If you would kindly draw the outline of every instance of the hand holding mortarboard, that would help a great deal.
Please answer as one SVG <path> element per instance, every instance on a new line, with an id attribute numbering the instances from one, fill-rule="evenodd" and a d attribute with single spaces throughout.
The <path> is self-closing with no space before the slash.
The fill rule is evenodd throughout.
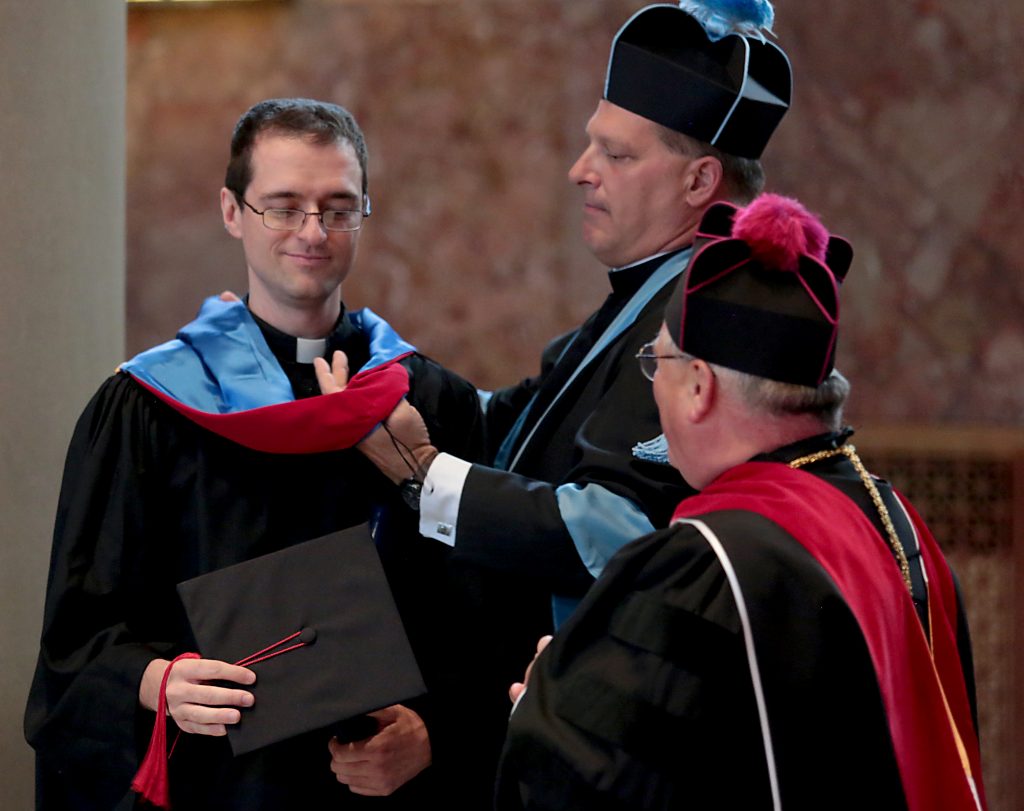
<path id="1" fill-rule="evenodd" d="M 200 651 L 212 658 L 202 659 L 198 653 L 184 653 L 164 669 L 166 683 L 182 667 L 181 697 L 190 698 L 186 722 L 225 720 L 196 705 L 248 692 L 233 687 L 255 675 L 252 692 L 258 700 L 244 708 L 239 721 L 223 724 L 231 749 L 236 756 L 306 733 L 323 735 L 324 741 L 344 734 L 348 740 L 370 736 L 374 727 L 360 729 L 364 720 L 376 726 L 380 738 L 380 722 L 366 715 L 425 693 L 425 688 L 389 588 L 366 523 L 193 578 L 178 585 L 178 592 Z M 150 749 L 132 787 L 153 803 L 167 808 L 165 725 L 157 721 Z M 233 681 L 227 685 L 187 683 L 210 675 L 215 671 Z M 228 707 L 231 719 L 238 710 Z M 158 698 L 157 714 L 163 710 Z"/>
<path id="2" fill-rule="evenodd" d="M 226 734 L 226 725 L 238 723 L 242 715 L 236 707 L 249 707 L 253 705 L 252 692 L 209 683 L 213 681 L 235 682 L 241 685 L 252 685 L 256 679 L 255 673 L 249 669 L 213 659 L 185 659 L 176 663 L 169 674 L 165 691 L 167 712 L 183 732 L 221 737 Z M 152 711 L 157 709 L 160 685 L 170 661 L 155 658 L 147 667 L 138 691 L 141 706 Z"/>
<path id="3" fill-rule="evenodd" d="M 242 712 L 241 723 L 227 725 L 227 737 L 236 756 L 303 733 L 323 728 L 325 742 L 334 735 L 368 736 L 374 726 L 352 733 L 351 720 L 426 692 L 366 524 L 296 545 L 186 581 L 177 587 L 201 654 L 243 666 L 235 674 L 251 669 L 256 677 L 252 689 L 256 702 Z"/>

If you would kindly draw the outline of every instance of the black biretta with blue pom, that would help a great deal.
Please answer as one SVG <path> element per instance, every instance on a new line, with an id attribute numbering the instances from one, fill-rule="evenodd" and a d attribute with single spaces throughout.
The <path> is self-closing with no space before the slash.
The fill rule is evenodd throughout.
<path id="1" fill-rule="evenodd" d="M 686 0 L 678 5 L 658 4 L 641 9 L 620 29 L 613 42 L 606 80 L 604 99 L 656 123 L 712 145 L 729 155 L 757 159 L 791 103 L 792 81 L 789 60 L 781 48 L 764 39 L 761 29 L 769 31 L 773 14 L 766 0 L 696 2 Z M 742 12 L 757 11 L 752 18 L 742 18 Z"/>

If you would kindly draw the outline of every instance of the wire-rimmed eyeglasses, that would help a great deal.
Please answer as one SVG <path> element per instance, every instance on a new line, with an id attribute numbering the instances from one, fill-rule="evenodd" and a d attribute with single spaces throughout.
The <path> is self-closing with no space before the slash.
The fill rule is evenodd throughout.
<path id="1" fill-rule="evenodd" d="M 258 210 L 238 194 L 238 199 L 255 214 L 260 215 L 266 228 L 283 231 L 298 231 L 304 227 L 307 217 L 315 216 L 327 231 L 348 232 L 359 230 L 365 217 L 369 216 L 371 212 L 369 197 L 365 196 L 365 203 L 363 209 L 327 209 L 317 212 L 308 212 L 296 209 L 280 208 L 268 208 L 262 211 Z"/>
<path id="2" fill-rule="evenodd" d="M 656 371 L 657 373 L 658 360 L 663 359 L 669 359 L 688 360 L 688 356 L 681 354 L 669 354 L 671 355 L 657 354 L 655 351 L 655 341 L 650 341 L 642 346 L 635 356 L 639 364 L 642 374 L 649 380 L 653 382 Z"/>

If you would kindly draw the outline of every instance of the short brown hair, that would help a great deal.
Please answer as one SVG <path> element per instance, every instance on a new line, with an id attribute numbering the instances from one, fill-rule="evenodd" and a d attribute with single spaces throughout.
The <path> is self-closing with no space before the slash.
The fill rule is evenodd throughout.
<path id="1" fill-rule="evenodd" d="M 266 99 L 251 107 L 237 122 L 232 136 L 230 158 L 227 168 L 224 185 L 240 199 L 244 194 L 252 178 L 251 155 L 259 134 L 267 133 L 308 138 L 315 144 L 349 143 L 355 152 L 362 174 L 362 192 L 365 199 L 367 191 L 367 151 L 364 136 L 351 112 L 338 105 L 305 98 Z"/>
<path id="2" fill-rule="evenodd" d="M 723 152 L 712 145 L 661 125 L 657 125 L 659 139 L 673 151 L 694 159 L 707 156 L 715 158 L 722 166 L 725 191 L 731 201 L 741 204 L 748 203 L 761 193 L 765 185 L 765 176 L 763 168 L 759 160 L 734 156 Z"/>

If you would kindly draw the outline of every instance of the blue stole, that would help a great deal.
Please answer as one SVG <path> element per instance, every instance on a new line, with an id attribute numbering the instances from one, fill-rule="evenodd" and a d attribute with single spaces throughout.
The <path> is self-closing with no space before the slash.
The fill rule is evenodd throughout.
<path id="1" fill-rule="evenodd" d="M 291 385 L 244 302 L 226 302 L 211 296 L 205 300 L 196 319 L 182 328 L 175 339 L 145 351 L 121 365 L 121 369 L 160 392 L 194 409 L 213 414 L 235 413 L 295 400 Z M 367 371 L 414 351 L 414 347 L 403 340 L 384 320 L 367 308 L 347 314 L 354 326 L 369 337 L 371 358 L 359 371 Z"/>
<path id="2" fill-rule="evenodd" d="M 536 400 L 536 394 L 519 416 L 500 447 L 495 460 L 495 468 L 512 471 L 540 425 L 557 402 L 569 389 L 580 373 L 593 362 L 624 332 L 634 323 L 647 305 L 660 290 L 680 276 L 688 263 L 693 248 L 688 248 L 671 257 L 658 267 L 637 291 L 608 326 L 533 426 L 522 442 L 518 442 L 524 424 Z M 570 341 L 563 351 L 562 356 L 569 349 Z M 518 452 L 511 456 L 518 443 Z"/>

